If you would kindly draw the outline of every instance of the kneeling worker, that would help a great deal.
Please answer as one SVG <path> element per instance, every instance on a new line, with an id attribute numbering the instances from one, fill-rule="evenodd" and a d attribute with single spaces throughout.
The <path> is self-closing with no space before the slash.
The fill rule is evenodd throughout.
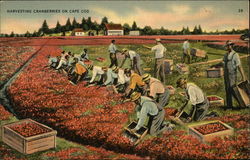
<path id="1" fill-rule="evenodd" d="M 161 81 L 155 78 L 151 77 L 151 75 L 149 74 L 144 74 L 142 77 L 142 79 L 145 83 L 146 84 L 144 88 L 147 92 L 148 90 L 147 94 L 150 98 L 154 99 L 158 104 L 159 105 L 163 108 L 167 105 L 169 98 L 170 94 L 169 89 L 165 88 Z"/>
<path id="2" fill-rule="evenodd" d="M 147 126 L 149 130 L 149 134 L 156 136 L 167 128 L 165 124 L 164 123 L 165 114 L 165 110 L 159 106 L 150 98 L 145 96 L 141 96 L 141 93 L 137 92 L 133 92 L 130 97 L 130 100 L 134 102 L 137 106 L 136 105 L 137 118 L 139 119 L 138 123 L 134 129 L 131 129 L 132 132 L 136 132 L 138 130 L 143 126 L 146 121 L 147 117 L 149 116 L 148 126 L 147 124 Z"/>
<path id="3" fill-rule="evenodd" d="M 198 121 L 203 120 L 206 115 L 207 115 L 209 106 L 209 102 L 207 98 L 203 92 L 198 86 L 193 83 L 187 83 L 187 80 L 183 78 L 179 78 L 176 83 L 178 85 L 176 86 L 186 90 L 186 93 L 188 98 L 192 105 L 192 107 L 189 114 L 188 121 L 193 121 L 191 120 Z"/>

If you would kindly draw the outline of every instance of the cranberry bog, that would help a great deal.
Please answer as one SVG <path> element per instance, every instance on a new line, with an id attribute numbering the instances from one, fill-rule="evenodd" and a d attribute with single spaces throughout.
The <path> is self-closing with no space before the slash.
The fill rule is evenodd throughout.
<path id="1" fill-rule="evenodd" d="M 67 77 L 51 69 L 42 67 L 47 64 L 47 56 L 50 54 L 59 55 L 62 50 L 76 49 L 76 53 L 84 47 L 88 48 L 90 52 L 91 60 L 94 64 L 105 65 L 109 62 L 99 62 L 94 59 L 100 56 L 109 60 L 106 51 L 100 52 L 97 48 L 103 49 L 107 49 L 107 46 L 93 46 L 100 43 L 108 45 L 111 39 L 118 37 L 102 38 L 86 38 L 82 41 L 77 38 L 71 37 L 55 37 L 57 38 L 28 39 L 30 46 L 42 47 L 37 53 L 30 63 L 18 76 L 7 89 L 8 96 L 12 103 L 13 108 L 20 119 L 26 118 L 30 118 L 48 126 L 56 131 L 59 136 L 78 143 L 85 146 L 90 145 L 102 153 L 116 153 L 132 159 L 138 158 L 177 159 L 197 158 L 206 159 L 227 159 L 238 158 L 245 159 L 249 158 L 249 129 L 248 131 L 250 117 L 245 110 L 241 111 L 225 112 L 221 111 L 221 115 L 211 120 L 219 120 L 233 127 L 235 135 L 223 138 L 219 137 L 215 138 L 208 143 L 203 143 L 198 139 L 192 135 L 188 135 L 186 128 L 178 127 L 173 132 L 167 132 L 157 137 L 146 136 L 144 140 L 136 146 L 128 139 L 122 135 L 124 127 L 128 125 L 132 121 L 134 112 L 134 104 L 130 102 L 122 103 L 121 94 L 114 94 L 104 87 L 99 88 L 94 86 L 90 87 L 85 87 L 85 82 L 81 82 L 76 86 L 71 85 L 68 81 Z M 204 77 L 196 77 L 193 75 L 201 70 L 205 71 L 206 66 L 199 66 L 198 68 L 190 67 L 190 73 L 188 78 L 193 79 L 199 86 L 210 94 L 220 93 L 223 98 L 223 89 L 215 86 L 224 86 L 221 78 L 211 80 Z M 141 44 L 147 44 L 154 43 L 154 36 L 148 36 L 150 40 L 137 39 L 135 36 L 133 41 L 124 39 L 118 39 L 116 44 L 125 47 L 140 49 L 142 55 L 142 59 L 145 65 L 149 67 L 154 64 L 151 60 L 146 62 L 146 57 L 151 56 L 147 51 L 141 48 Z M 168 114 L 174 114 L 180 105 L 182 96 L 178 95 L 179 91 L 178 89 L 175 94 L 171 96 L 169 105 L 166 107 L 174 109 L 166 109 Z M 46 156 L 63 156 L 67 157 L 70 153 L 79 151 L 79 149 L 67 149 L 48 154 Z M 180 75 L 177 71 L 173 71 L 172 76 L 168 76 L 167 83 L 169 85 L 175 86 L 175 78 Z M 180 44 L 167 45 L 169 55 L 176 49 L 177 57 L 181 54 L 178 49 Z M 11 46 L 20 46 L 29 44 L 20 44 L 23 42 L 12 42 Z M 222 41 L 229 39 L 222 36 Z M 76 45 L 68 47 L 64 45 Z M 182 39 L 174 36 L 175 39 Z M 43 47 L 40 46 L 46 43 Z M 246 64 L 245 59 L 243 64 Z M 133 43 L 138 45 L 131 45 Z M 101 53 L 105 56 L 98 54 Z"/>

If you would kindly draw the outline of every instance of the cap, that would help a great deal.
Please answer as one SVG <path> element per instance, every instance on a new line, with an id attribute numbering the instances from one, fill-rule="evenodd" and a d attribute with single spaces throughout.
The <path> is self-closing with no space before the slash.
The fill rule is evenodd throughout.
<path id="1" fill-rule="evenodd" d="M 112 71 L 116 72 L 119 68 L 117 66 L 113 66 L 112 69 Z"/>
<path id="2" fill-rule="evenodd" d="M 226 46 L 231 46 L 229 45 L 233 46 L 235 44 L 230 40 L 226 41 L 225 47 Z"/>
<path id="3" fill-rule="evenodd" d="M 159 42 L 162 40 L 160 38 L 156 38 L 156 41 Z"/>
<path id="4" fill-rule="evenodd" d="M 180 87 L 187 82 L 187 80 L 183 78 L 179 78 L 176 83 L 178 89 L 178 87 Z"/>
<path id="5" fill-rule="evenodd" d="M 142 75 L 142 79 L 144 82 L 150 79 L 151 77 L 151 75 L 147 73 Z"/>
<path id="6" fill-rule="evenodd" d="M 141 93 L 137 92 L 133 92 L 130 96 L 130 100 L 133 101 L 135 101 L 141 97 Z"/>

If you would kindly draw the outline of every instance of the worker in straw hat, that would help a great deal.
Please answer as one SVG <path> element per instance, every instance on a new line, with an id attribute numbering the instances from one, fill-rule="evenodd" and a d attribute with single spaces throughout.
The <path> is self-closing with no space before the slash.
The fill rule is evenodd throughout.
<path id="1" fill-rule="evenodd" d="M 107 76 L 106 80 L 102 86 L 112 85 L 117 83 L 118 76 L 117 71 L 118 71 L 118 67 L 116 66 L 111 67 L 113 68 L 109 68 L 107 69 L 106 78 Z"/>
<path id="2" fill-rule="evenodd" d="M 152 47 L 150 47 L 143 45 L 145 47 L 149 49 L 153 52 L 155 53 L 155 62 L 154 71 L 155 75 L 154 75 L 158 80 L 159 78 L 164 85 L 165 83 L 165 72 L 163 63 L 164 57 L 164 53 L 166 53 L 166 48 L 162 45 L 161 40 L 162 39 L 158 38 L 156 40 L 156 45 Z"/>
<path id="3" fill-rule="evenodd" d="M 195 121 L 199 121 L 204 119 L 208 112 L 209 104 L 209 102 L 206 96 L 203 92 L 198 86 L 193 83 L 188 83 L 186 79 L 184 78 L 179 78 L 176 83 L 178 87 L 185 90 L 188 100 L 191 102 L 192 106 L 189 106 L 185 108 L 185 112 L 189 115 L 187 119 L 187 122 L 189 122 L 193 120 Z"/>
<path id="4" fill-rule="evenodd" d="M 125 55 L 125 57 L 122 62 L 120 66 L 121 67 L 123 66 L 126 60 L 127 59 L 129 58 L 131 62 L 131 69 L 135 71 L 137 74 L 142 75 L 142 71 L 140 66 L 141 64 L 141 59 L 139 54 L 134 51 L 126 49 L 125 47 L 122 51 L 122 55 Z"/>
<path id="5" fill-rule="evenodd" d="M 136 108 L 137 118 L 139 119 L 137 124 L 136 127 L 131 130 L 133 132 L 135 132 L 139 130 L 146 122 L 147 117 L 149 118 L 147 126 L 149 130 L 149 134 L 156 136 L 162 132 L 168 129 L 171 129 L 164 122 L 165 114 L 165 110 L 158 106 L 155 102 L 155 101 L 150 98 L 145 96 L 141 96 L 141 93 L 137 92 L 133 92 L 130 97 L 130 100 L 136 104 Z M 172 125 L 171 128 L 173 127 Z"/>
<path id="6" fill-rule="evenodd" d="M 234 43 L 231 41 L 227 41 L 225 45 L 226 52 L 223 59 L 223 62 L 212 66 L 210 67 L 220 67 L 220 66 L 224 68 L 224 79 L 226 95 L 226 102 L 227 108 L 233 108 L 233 97 L 237 100 L 238 104 L 240 104 L 237 98 L 233 89 L 233 88 L 237 83 L 237 79 L 238 70 L 241 75 L 242 79 L 240 80 L 245 81 L 246 79 L 246 75 L 245 77 L 244 71 L 242 67 L 240 58 L 238 54 L 233 49 Z"/>
<path id="7" fill-rule="evenodd" d="M 170 94 L 169 89 L 165 87 L 164 86 L 159 80 L 153 77 L 152 78 L 150 74 L 144 74 L 143 76 L 142 74 L 142 79 L 145 83 L 146 84 L 144 88 L 147 92 L 147 95 L 156 101 L 162 108 L 166 106 L 168 102 Z"/>
<path id="8" fill-rule="evenodd" d="M 128 87 L 126 89 L 125 93 L 125 97 L 129 97 L 130 96 L 132 92 L 136 91 L 144 94 L 144 92 L 143 88 L 145 84 L 142 80 L 142 77 L 138 74 L 134 72 L 130 69 L 126 68 L 124 72 L 126 76 L 130 78 L 130 81 Z"/>

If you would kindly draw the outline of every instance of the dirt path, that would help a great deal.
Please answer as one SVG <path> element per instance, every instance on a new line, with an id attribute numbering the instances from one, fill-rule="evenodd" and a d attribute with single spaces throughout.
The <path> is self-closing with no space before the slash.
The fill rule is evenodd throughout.
<path id="1" fill-rule="evenodd" d="M 206 62 L 201 62 L 189 64 L 191 65 L 189 66 L 196 65 L 208 64 L 211 63 L 220 62 L 223 60 L 221 59 L 213 59 L 215 60 L 211 60 Z M 240 56 L 240 58 L 245 58 L 250 56 L 250 55 L 243 55 L 245 56 Z"/>

